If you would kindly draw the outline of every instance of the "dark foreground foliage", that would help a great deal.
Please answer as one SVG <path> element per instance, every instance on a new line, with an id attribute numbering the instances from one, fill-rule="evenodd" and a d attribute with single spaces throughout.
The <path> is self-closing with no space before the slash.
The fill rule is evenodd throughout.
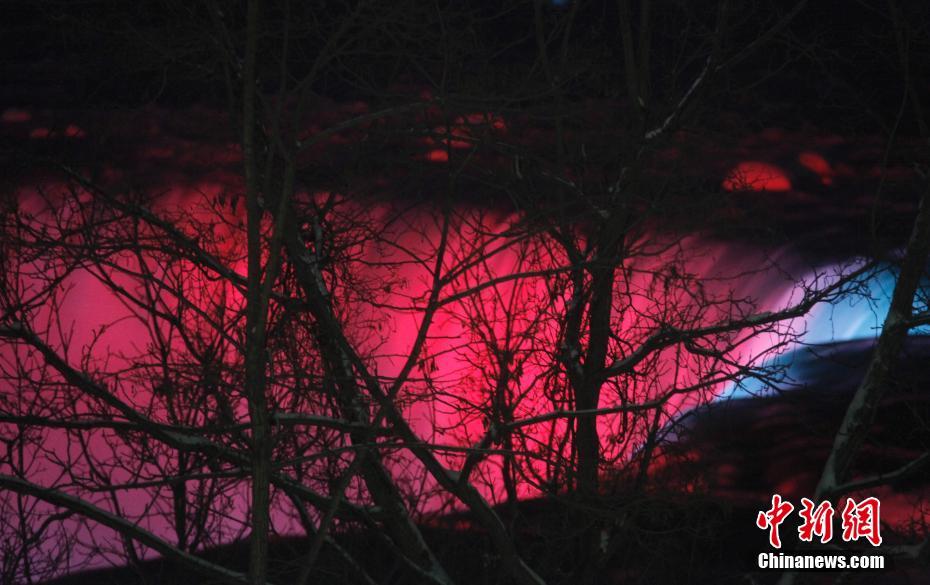
<path id="1" fill-rule="evenodd" d="M 794 356 L 789 372 L 799 378 L 796 387 L 772 394 L 719 402 L 688 414 L 675 432 L 679 439 L 665 451 L 665 464 L 654 473 L 664 492 L 605 494 L 599 501 L 585 502 L 568 495 L 522 501 L 516 509 L 499 508 L 523 554 L 551 583 L 572 583 L 580 568 L 576 564 L 580 517 L 610 528 L 601 535 L 606 561 L 596 572 L 602 584 L 772 583 L 778 573 L 752 573 L 757 554 L 770 550 L 764 533 L 754 526 L 754 517 L 775 490 L 793 501 L 810 495 L 844 409 L 836 407 L 847 402 L 860 377 L 871 347 L 866 341 L 802 350 Z M 930 446 L 930 399 L 928 395 L 930 338 L 913 338 L 898 368 L 899 374 L 873 426 L 872 435 L 857 464 L 862 473 L 870 474 L 896 468 Z M 512 582 L 485 534 L 463 512 L 425 521 L 421 530 L 457 583 L 497 585 Z M 924 470 L 882 490 L 885 545 L 926 538 L 925 514 L 930 477 Z M 182 566 L 158 559 L 131 566 L 90 571 L 57 579 L 47 585 L 203 584 L 209 581 Z M 422 579 L 399 560 L 384 537 L 371 532 L 340 533 L 336 540 L 382 584 L 414 584 Z M 270 546 L 271 582 L 296 583 L 309 545 L 303 538 L 277 538 Z M 920 583 L 930 579 L 927 559 L 894 559 L 891 571 L 842 575 L 844 583 Z M 309 581 L 315 583 L 361 583 L 360 577 L 331 546 L 326 546 Z M 248 543 L 241 542 L 203 552 L 206 558 L 235 570 L 246 571 Z M 786 552 L 797 547 L 795 525 L 786 521 L 781 530 Z M 833 583 L 839 575 L 822 573 L 806 577 L 810 583 Z"/>

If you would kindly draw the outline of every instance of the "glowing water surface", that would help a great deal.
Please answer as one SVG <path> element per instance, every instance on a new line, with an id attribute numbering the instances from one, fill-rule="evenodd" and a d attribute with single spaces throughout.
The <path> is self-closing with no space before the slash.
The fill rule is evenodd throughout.
<path id="1" fill-rule="evenodd" d="M 559 342 L 559 315 L 565 310 L 566 291 L 553 289 L 551 276 L 532 275 L 502 282 L 447 304 L 437 312 L 425 348 L 401 397 L 406 417 L 420 437 L 442 447 L 468 447 L 483 438 L 494 399 L 490 392 L 500 368 L 490 349 L 504 349 L 515 357 L 508 390 L 514 419 L 532 418 L 569 405 L 551 393 L 553 353 Z M 707 325 L 727 317 L 725 311 L 700 306 L 686 286 L 670 284 L 664 266 L 681 264 L 712 298 L 751 298 L 759 311 L 777 311 L 800 299 L 795 277 L 806 271 L 787 249 L 774 261 L 762 251 L 694 236 L 682 237 L 644 233 L 640 257 L 625 264 L 626 275 L 618 279 L 613 329 L 624 342 L 611 345 L 612 358 L 623 357 L 667 319 Z M 397 217 L 395 208 L 342 198 L 338 207 L 339 222 L 361 217 L 379 227 L 380 239 L 352 244 L 358 274 L 371 297 L 345 283 L 335 286 L 334 295 L 343 301 L 348 334 L 375 374 L 389 382 L 401 370 L 422 321 L 422 302 L 429 292 L 431 261 L 442 239 L 442 218 L 423 210 Z M 157 419 L 165 416 L 166 403 L 146 376 L 129 374 L 127 366 L 145 363 L 160 325 L 113 291 L 121 285 L 132 296 L 144 293 L 137 279 L 124 274 L 105 285 L 93 268 L 75 270 L 62 285 L 69 290 L 59 307 L 35 314 L 37 328 L 69 340 L 68 346 L 56 345 L 74 365 L 85 359 L 122 399 Z M 448 271 L 490 250 L 499 250 L 450 281 L 443 294 L 452 296 L 488 281 L 519 272 L 536 273 L 557 269 L 568 263 L 557 246 L 541 242 L 518 243 L 509 234 L 522 218 L 463 206 L 451 213 L 445 267 Z M 234 201 L 235 179 L 221 172 L 207 179 L 170 186 L 160 197 L 154 210 L 178 221 L 192 236 L 201 230 L 235 273 L 245 276 L 242 200 Z M 817 306 L 812 313 L 772 332 L 743 341 L 726 357 L 737 362 L 761 364 L 770 357 L 767 350 L 788 332 L 805 330 L 804 343 L 823 343 L 873 335 L 883 316 L 892 281 L 886 272 L 869 284 L 875 299 Z M 62 473 L 87 473 L 90 463 L 105 466 L 132 453 L 112 432 L 93 433 L 85 449 L 64 432 L 48 431 L 30 467 L 30 479 L 40 483 L 59 481 Z M 599 407 L 608 408 L 627 400 L 646 401 L 671 388 L 690 386 L 708 373 L 701 359 L 684 357 L 677 366 L 643 371 L 620 385 L 605 387 Z M 233 320 L 244 305 L 238 289 L 187 263 L 164 266 L 152 262 L 158 276 L 183 285 L 184 299 Z M 172 523 L 163 487 L 89 496 L 99 506 L 120 511 L 156 533 L 171 539 Z M 570 453 L 554 439 L 569 431 L 565 418 L 528 427 L 515 448 L 532 454 L 542 444 L 549 455 L 522 461 L 526 470 L 544 477 Z M 768 163 L 748 161 L 737 166 L 722 183 L 727 190 L 787 191 L 792 185 L 784 171 Z M 620 463 L 639 447 L 641 434 L 628 430 L 629 418 L 616 413 L 597 420 L 606 462 Z M 243 537 L 248 485 L 240 480 L 226 485 L 224 517 L 212 520 L 216 542 Z M 504 500 L 501 456 L 490 456 L 478 466 L 473 477 L 478 488 L 493 504 Z M 428 493 L 433 483 L 422 483 L 422 468 L 408 453 L 390 456 L 391 472 L 414 492 Z M 711 385 L 703 392 L 672 398 L 664 415 L 668 419 L 706 400 L 741 395 L 723 383 Z M 81 528 L 81 538 L 117 553 L 122 546 L 110 531 Z M 274 521 L 279 533 L 300 531 L 287 501 L 280 497 Z M 40 217 L 46 212 L 40 196 L 26 187 L 21 194 L 22 207 Z M 92 196 L 51 184 L 47 191 L 56 201 L 91 200 Z M 231 412 L 238 422 L 247 421 L 244 397 L 234 393 L 229 396 Z M 446 500 L 425 496 L 416 505 L 420 513 L 435 509 Z M 518 497 L 538 496 L 540 489 L 529 480 L 517 485 Z M 114 260 L 126 270 L 139 270 L 140 259 L 123 254 Z M 439 451 L 441 459 L 453 470 L 461 466 L 463 455 Z M 810 153 L 801 162 L 827 177 L 823 161 Z M 424 159 L 442 165 L 448 161 L 448 150 L 429 150 Z M 116 484 L 133 478 L 115 465 L 110 480 Z M 672 361 L 674 349 L 663 351 L 649 367 Z M 178 296 L 166 295 L 164 309 L 178 309 Z M 11 113 L 4 120 L 24 125 L 30 117 Z M 222 357 L 235 363 L 237 351 L 226 344 Z M 206 424 L 203 412 L 192 414 L 188 425 Z M 166 471 L 153 464 L 145 470 L 154 477 Z M 170 471 L 175 463 L 167 458 L 158 464 Z M 35 140 L 53 136 L 53 132 L 35 133 Z M 318 193 L 304 197 L 326 198 L 330 194 Z M 105 553 L 91 562 L 104 563 Z M 65 470 L 55 459 L 73 466 Z"/>

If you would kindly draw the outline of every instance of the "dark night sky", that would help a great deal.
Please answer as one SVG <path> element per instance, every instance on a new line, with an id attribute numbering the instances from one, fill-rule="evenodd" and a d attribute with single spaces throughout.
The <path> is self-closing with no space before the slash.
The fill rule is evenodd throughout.
<path id="1" fill-rule="evenodd" d="M 824 243 L 818 234 L 833 233 L 839 256 L 866 251 L 856 247 L 873 224 L 893 247 L 914 196 L 901 171 L 884 186 L 883 197 L 892 203 L 877 208 L 886 215 L 872 224 L 869 197 L 878 185 L 874 171 L 881 159 L 883 145 L 901 102 L 901 62 L 895 62 L 894 39 L 889 23 L 867 2 L 814 2 L 773 43 L 754 53 L 719 80 L 712 100 L 721 107 L 694 113 L 693 138 L 711 156 L 686 162 L 714 183 L 738 160 L 759 159 L 779 165 L 788 173 L 796 192 L 788 198 L 742 202 L 746 221 L 759 215 L 756 205 L 762 204 L 767 215 L 785 221 L 773 231 L 787 232 L 787 239 Z M 76 148 L 77 155 L 110 156 L 133 138 L 131 129 L 114 127 L 101 113 L 153 106 L 180 114 L 173 128 L 202 142 L 227 141 L 223 123 L 189 125 L 198 116 L 182 114 L 192 106 L 214 109 L 223 105 L 224 95 L 216 72 L 197 68 L 198 52 L 167 54 L 149 39 L 170 34 L 182 39 L 197 32 L 184 28 L 185 11 L 166 11 L 157 4 L 105 1 L 63 2 L 10 3 L 0 29 L 3 49 L 0 59 L 0 110 L 17 107 L 46 113 L 51 124 L 67 125 L 72 119 L 95 128 L 94 137 L 109 135 L 110 144 L 89 149 L 89 139 Z M 609 73 L 620 65 L 620 45 L 613 32 L 616 15 L 613 4 L 593 2 L 579 11 L 575 48 L 585 67 Z M 495 19 L 492 26 L 476 29 L 490 43 L 507 44 L 507 50 L 496 54 L 490 66 L 505 71 L 531 67 L 536 52 L 532 37 L 527 35 L 533 7 L 527 2 Z M 785 11 L 776 4 L 759 3 L 766 21 L 754 22 L 750 3 L 731 7 L 734 36 L 729 40 L 734 47 L 750 41 Z M 832 165 L 848 164 L 854 171 L 825 189 L 815 174 L 796 163 L 797 153 L 813 148 Z M 890 153 L 889 166 L 910 165 L 915 158 L 917 123 L 908 107 L 894 129 L 904 147 Z M 930 62 L 926 37 L 916 36 L 911 42 L 912 61 L 908 63 L 918 96 L 930 95 Z M 593 97 L 600 108 L 612 100 L 598 80 L 588 84 L 584 75 L 577 77 L 571 93 L 580 105 Z M 365 98 L 365 91 L 336 81 L 318 89 L 339 102 Z M 660 67 L 672 57 L 662 52 L 683 49 L 673 43 L 656 42 L 653 74 L 659 88 L 667 72 Z M 22 135 L 7 127 L 0 147 L 14 158 L 23 153 Z M 930 22 L 925 2 L 906 2 L 904 8 L 912 23 Z M 689 3 L 688 15 L 706 22 L 710 3 Z M 676 35 L 676 22 L 672 18 L 656 35 Z M 56 146 L 40 145 L 39 155 L 69 144 L 59 142 Z M 569 8 L 556 2 L 547 9 L 556 14 Z M 837 213 L 852 202 L 859 214 Z M 401 66 L 392 74 L 401 80 L 409 75 Z M 813 250 L 814 255 L 830 255 L 830 249 Z M 759 233 L 754 224 L 746 231 Z"/>

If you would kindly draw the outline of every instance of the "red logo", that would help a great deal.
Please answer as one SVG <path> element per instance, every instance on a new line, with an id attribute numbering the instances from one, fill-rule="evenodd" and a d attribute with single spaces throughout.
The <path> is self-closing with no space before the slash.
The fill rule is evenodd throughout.
<path id="1" fill-rule="evenodd" d="M 852 542 L 864 538 L 874 546 L 879 546 L 882 542 L 880 531 L 880 501 L 873 496 L 858 502 L 848 497 L 841 514 L 842 528 L 842 537 L 845 542 Z M 833 536 L 833 523 L 835 511 L 830 501 L 824 501 L 817 505 L 810 499 L 801 498 L 802 509 L 798 512 L 803 522 L 798 529 L 799 540 L 811 543 L 816 535 L 823 544 L 829 543 Z M 769 541 L 772 547 L 781 549 L 781 541 L 779 533 L 779 527 L 795 509 L 794 505 L 775 493 L 772 497 L 772 504 L 770 509 L 758 513 L 756 523 L 758 528 L 769 531 Z"/>
<path id="2" fill-rule="evenodd" d="M 831 503 L 828 501 L 821 502 L 815 509 L 814 502 L 806 498 L 802 498 L 802 508 L 799 513 L 804 521 L 802 525 L 798 530 L 800 541 L 811 542 L 814 536 L 820 536 L 820 543 L 827 543 L 832 539 L 834 510 Z"/>
<path id="3" fill-rule="evenodd" d="M 778 529 L 790 513 L 794 510 L 794 506 L 790 502 L 782 501 L 781 495 L 775 494 L 772 497 L 772 507 L 767 511 L 759 511 L 756 521 L 756 525 L 761 529 L 769 529 L 769 543 L 775 548 L 781 548 L 781 543 Z"/>
<path id="4" fill-rule="evenodd" d="M 843 530 L 842 535 L 843 540 L 849 542 L 864 537 L 874 546 L 878 546 L 883 542 L 880 533 L 880 501 L 874 497 L 870 497 L 857 504 L 853 499 L 848 499 L 842 513 Z"/>

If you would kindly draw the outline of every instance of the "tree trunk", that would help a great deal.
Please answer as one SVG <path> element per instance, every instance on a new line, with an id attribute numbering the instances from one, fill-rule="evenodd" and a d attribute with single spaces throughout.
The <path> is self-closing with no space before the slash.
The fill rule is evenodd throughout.
<path id="1" fill-rule="evenodd" d="M 922 197 L 892 296 L 891 304 L 865 376 L 854 395 L 835 438 L 833 446 L 815 491 L 814 501 L 835 497 L 849 477 L 855 456 L 869 430 L 881 400 L 892 379 L 893 368 L 904 345 L 910 326 L 915 296 L 930 255 L 930 202 L 926 191 Z M 791 585 L 796 582 L 798 572 L 787 572 L 782 575 L 777 585 Z"/>

